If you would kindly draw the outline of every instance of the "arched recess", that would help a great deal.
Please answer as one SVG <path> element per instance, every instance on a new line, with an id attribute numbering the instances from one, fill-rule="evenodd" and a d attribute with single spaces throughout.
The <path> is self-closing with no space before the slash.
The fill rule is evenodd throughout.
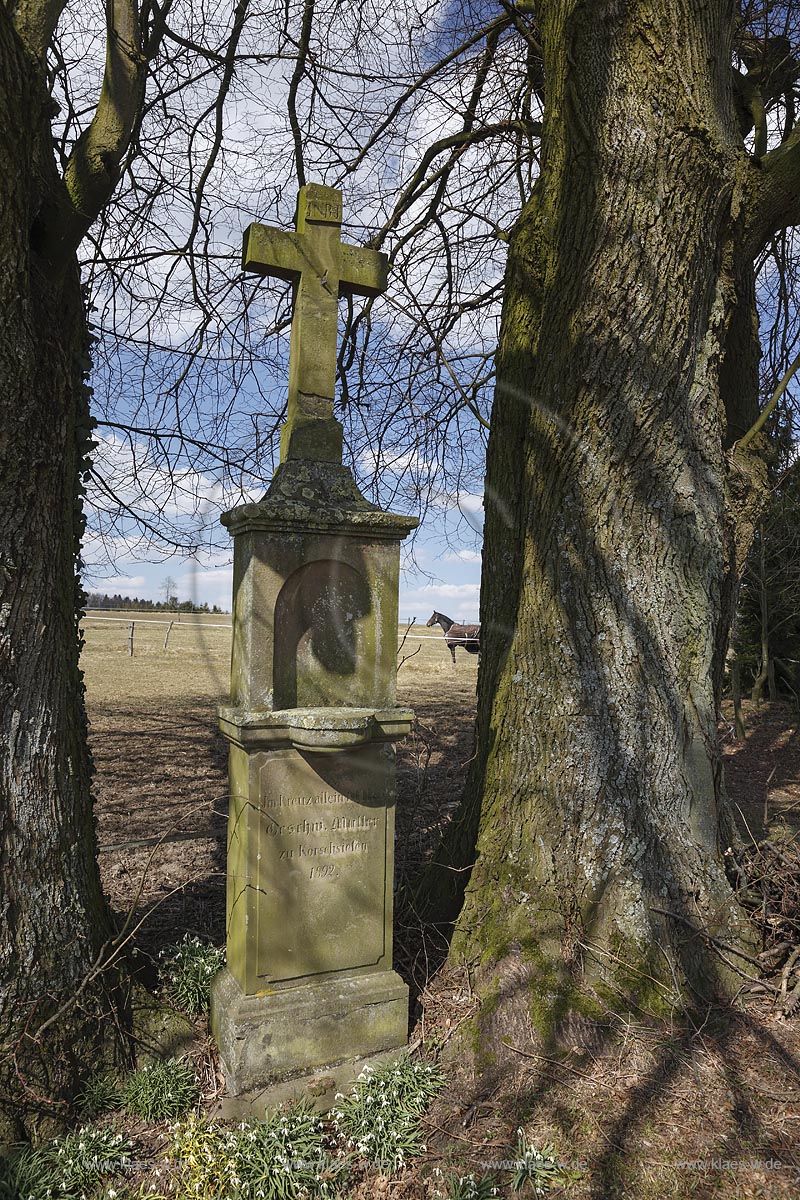
<path id="1" fill-rule="evenodd" d="M 276 709 L 335 705 L 368 706 L 370 701 L 364 682 L 364 619 L 371 611 L 370 593 L 366 579 L 350 565 L 339 560 L 325 559 L 310 562 L 297 569 L 285 582 L 276 602 L 274 620 L 274 701 Z"/>

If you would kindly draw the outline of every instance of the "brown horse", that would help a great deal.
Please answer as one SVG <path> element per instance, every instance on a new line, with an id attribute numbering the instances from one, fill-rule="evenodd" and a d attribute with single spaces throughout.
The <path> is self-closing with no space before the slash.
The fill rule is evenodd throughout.
<path id="1" fill-rule="evenodd" d="M 426 624 L 428 628 L 438 623 L 443 631 L 446 644 L 451 654 L 454 664 L 456 660 L 455 650 L 457 646 L 461 646 L 470 654 L 480 654 L 480 628 L 479 624 L 469 625 L 458 624 L 444 614 L 434 611 L 431 617 Z"/>

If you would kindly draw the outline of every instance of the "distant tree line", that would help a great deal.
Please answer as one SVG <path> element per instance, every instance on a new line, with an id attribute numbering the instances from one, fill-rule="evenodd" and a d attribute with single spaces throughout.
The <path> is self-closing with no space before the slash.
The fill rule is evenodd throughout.
<path id="1" fill-rule="evenodd" d="M 88 593 L 84 607 L 90 609 L 158 611 L 188 613 L 221 614 L 223 610 L 216 604 L 210 607 L 206 602 L 198 604 L 190 600 L 180 601 L 172 595 L 167 601 L 155 601 L 148 599 L 133 598 L 116 594 L 112 596 L 98 593 Z"/>

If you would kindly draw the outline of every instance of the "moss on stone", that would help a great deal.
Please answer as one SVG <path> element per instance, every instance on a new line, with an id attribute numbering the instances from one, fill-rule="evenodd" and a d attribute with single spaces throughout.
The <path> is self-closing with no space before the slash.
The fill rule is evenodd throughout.
<path id="1" fill-rule="evenodd" d="M 192 1023 L 184 1014 L 161 1002 L 150 993 L 135 984 L 132 995 L 131 1008 L 133 1030 L 137 1046 L 137 1057 L 140 1064 L 174 1058 L 188 1051 L 194 1043 L 195 1031 Z"/>

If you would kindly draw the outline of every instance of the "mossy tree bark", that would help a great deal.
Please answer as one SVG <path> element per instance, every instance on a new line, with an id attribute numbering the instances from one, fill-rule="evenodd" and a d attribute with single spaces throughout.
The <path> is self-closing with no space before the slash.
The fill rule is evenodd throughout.
<path id="1" fill-rule="evenodd" d="M 640 1003 L 727 993 L 736 985 L 736 950 L 711 955 L 697 928 L 743 950 L 749 935 L 726 874 L 725 851 L 734 839 L 722 788 L 715 717 L 738 575 L 758 513 L 765 478 L 755 438 L 743 453 L 735 445 L 756 418 L 759 350 L 753 271 L 754 254 L 773 230 L 797 219 L 787 180 L 800 178 L 795 140 L 757 162 L 746 153 L 737 117 L 731 66 L 735 6 L 727 0 L 603 3 L 553 0 L 536 5 L 544 53 L 546 100 L 541 176 L 511 238 L 487 475 L 477 753 L 463 806 L 442 858 L 451 869 L 476 861 L 472 872 L 450 872 L 436 896 L 442 912 L 465 897 L 452 948 L 496 967 L 510 953 L 529 961 L 527 994 L 547 1025 L 570 1001 L 576 976 Z"/>
<path id="2" fill-rule="evenodd" d="M 87 189 L 71 191 L 56 171 L 50 122 L 54 108 L 47 88 L 43 52 L 64 3 L 27 1 L 0 9 L 0 310 L 3 314 L 0 354 L 0 717 L 3 730 L 0 757 L 0 1140 L 32 1132 L 58 1118 L 79 1077 L 97 1062 L 97 1048 L 119 1020 L 115 972 L 102 968 L 111 958 L 112 929 L 97 870 L 78 630 L 81 591 L 76 572 L 83 525 L 80 478 L 91 443 L 86 373 L 89 341 L 75 250 L 98 208 L 84 203 Z M 107 200 L 114 183 L 114 153 L 107 153 L 101 167 L 108 186 L 93 197 Z M 124 93 L 119 88 L 113 104 L 118 115 Z"/>

